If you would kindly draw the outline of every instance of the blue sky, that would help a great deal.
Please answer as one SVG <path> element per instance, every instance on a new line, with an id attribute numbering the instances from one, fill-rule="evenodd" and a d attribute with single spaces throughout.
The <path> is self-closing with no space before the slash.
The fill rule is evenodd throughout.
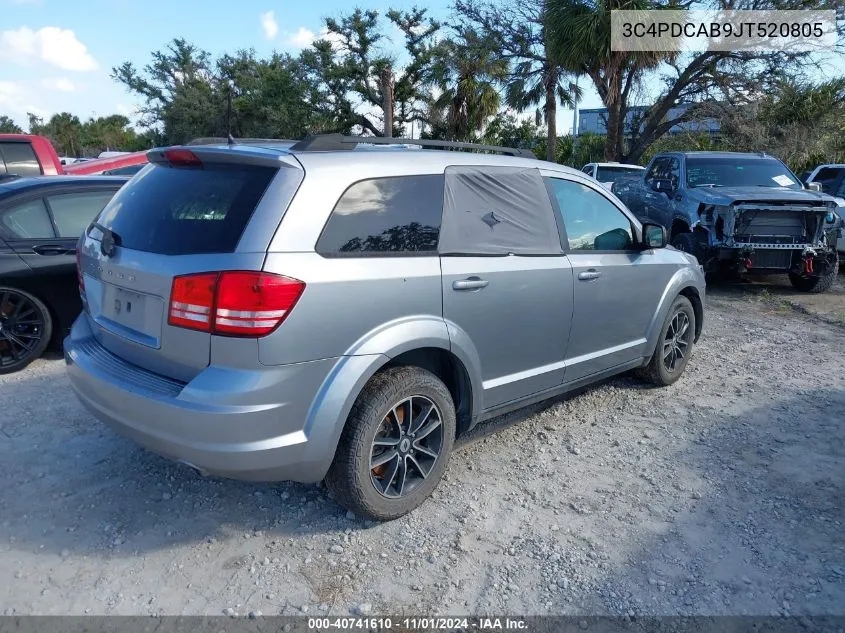
<path id="1" fill-rule="evenodd" d="M 112 67 L 129 60 L 141 68 L 149 61 L 150 53 L 161 48 L 174 37 L 182 37 L 215 55 L 243 48 L 254 48 L 260 56 L 276 50 L 295 52 L 320 33 L 324 17 L 341 15 L 353 6 L 341 0 L 240 0 L 234 4 L 217 0 L 76 0 L 0 0 L 0 113 L 10 116 L 25 129 L 28 111 L 47 117 L 56 112 L 69 111 L 84 119 L 118 112 L 131 117 L 139 102 L 109 77 Z M 427 7 L 435 18 L 446 19 L 450 12 L 451 0 L 372 0 L 362 0 L 360 6 L 385 11 L 390 7 L 409 8 L 415 3 Z M 560 110 L 558 119 L 560 132 L 568 131 L 572 120 L 572 111 Z M 594 94 L 587 97 L 581 107 L 596 107 L 601 103 Z"/>

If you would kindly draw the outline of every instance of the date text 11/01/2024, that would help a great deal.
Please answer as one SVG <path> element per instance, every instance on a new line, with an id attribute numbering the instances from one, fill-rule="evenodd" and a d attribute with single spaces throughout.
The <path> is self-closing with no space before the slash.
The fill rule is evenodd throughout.
<path id="1" fill-rule="evenodd" d="M 462 630 L 527 630 L 527 621 L 517 618 L 481 617 L 472 618 L 462 617 L 453 618 L 447 617 L 402 617 L 398 618 L 380 617 L 327 617 L 323 618 L 308 618 L 308 629 L 316 631 L 345 630 L 359 631 L 378 630 L 389 630 L 393 628 L 400 630 L 418 630 L 422 631 L 441 630 L 449 631 Z"/>

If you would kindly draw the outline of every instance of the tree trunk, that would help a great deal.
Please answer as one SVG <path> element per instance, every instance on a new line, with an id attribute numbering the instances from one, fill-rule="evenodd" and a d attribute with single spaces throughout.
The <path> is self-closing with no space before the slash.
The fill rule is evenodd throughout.
<path id="1" fill-rule="evenodd" d="M 621 143 L 621 136 L 624 136 L 624 122 L 620 121 L 621 110 L 619 102 L 608 106 L 607 121 L 607 133 L 604 151 L 604 159 L 607 161 L 616 161 L 621 160 L 617 153 Z"/>
<path id="2" fill-rule="evenodd" d="M 383 98 L 384 124 L 384 129 L 383 136 L 389 138 L 393 136 L 393 110 L 394 106 L 393 81 L 392 72 L 390 68 L 386 68 L 382 71 L 381 78 L 381 86 Z"/>
<path id="3" fill-rule="evenodd" d="M 556 126 L 556 117 L 557 111 L 556 92 L 558 80 L 557 74 L 557 69 L 551 68 L 546 74 L 545 89 L 546 93 L 545 98 L 545 115 L 547 127 L 547 137 L 546 160 L 552 162 L 556 162 L 556 143 L 557 139 Z"/>

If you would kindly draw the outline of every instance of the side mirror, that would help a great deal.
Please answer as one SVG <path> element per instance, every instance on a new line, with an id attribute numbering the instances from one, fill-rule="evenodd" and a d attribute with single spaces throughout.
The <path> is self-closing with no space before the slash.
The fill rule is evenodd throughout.
<path id="1" fill-rule="evenodd" d="M 661 225 L 649 223 L 644 223 L 642 226 L 642 243 L 644 247 L 648 249 L 663 248 L 667 245 L 667 238 L 666 229 Z"/>
<path id="2" fill-rule="evenodd" d="M 661 179 L 659 178 L 652 181 L 652 189 L 657 192 L 670 193 L 674 188 L 671 179 Z"/>
<path id="3" fill-rule="evenodd" d="M 821 192 L 822 190 L 821 184 L 817 182 L 810 182 L 806 184 L 807 189 L 812 191 Z"/>

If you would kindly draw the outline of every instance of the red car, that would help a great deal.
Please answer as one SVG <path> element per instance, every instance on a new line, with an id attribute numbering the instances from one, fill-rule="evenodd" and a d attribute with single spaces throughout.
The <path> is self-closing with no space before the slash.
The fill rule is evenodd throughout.
<path id="1" fill-rule="evenodd" d="M 20 134 L 0 134 L 0 175 L 11 174 L 22 176 L 51 175 L 56 175 L 64 173 L 64 169 L 56 152 L 49 139 L 44 136 Z"/>
<path id="2" fill-rule="evenodd" d="M 148 163 L 146 150 L 121 155 L 75 163 L 65 166 L 64 172 L 69 175 L 133 175 L 139 171 Z"/>

